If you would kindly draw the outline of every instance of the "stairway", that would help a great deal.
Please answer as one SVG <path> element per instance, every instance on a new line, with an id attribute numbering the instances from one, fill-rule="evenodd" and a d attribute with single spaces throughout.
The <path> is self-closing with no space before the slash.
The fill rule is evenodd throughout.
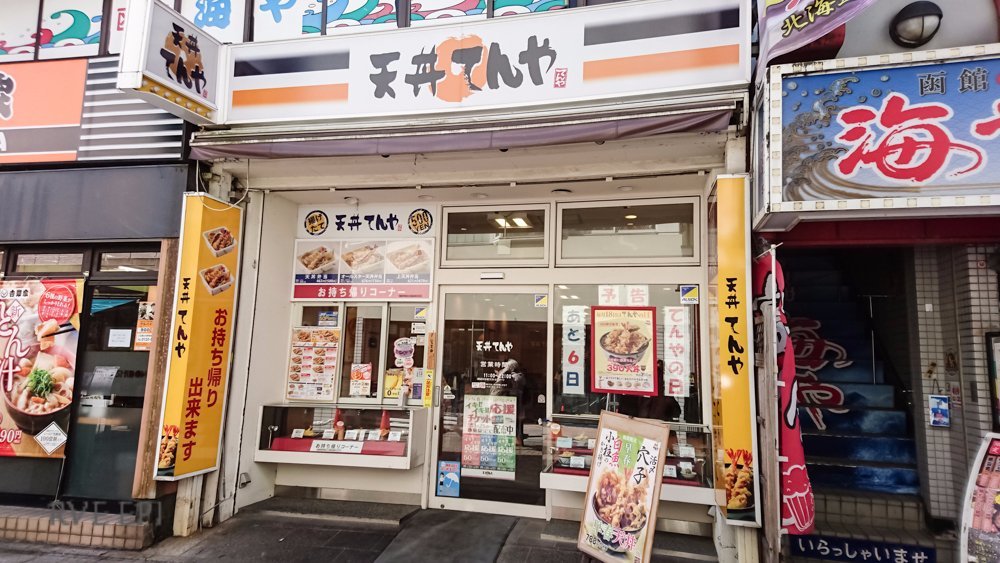
<path id="1" fill-rule="evenodd" d="M 900 390 L 888 374 L 885 363 L 873 350 L 867 303 L 848 283 L 838 256 L 834 252 L 812 251 L 807 254 L 789 252 L 781 257 L 786 278 L 786 308 L 796 353 L 799 411 L 808 470 L 815 491 L 833 494 L 879 494 L 915 497 L 919 495 L 916 449 L 908 413 L 900 398 Z"/>

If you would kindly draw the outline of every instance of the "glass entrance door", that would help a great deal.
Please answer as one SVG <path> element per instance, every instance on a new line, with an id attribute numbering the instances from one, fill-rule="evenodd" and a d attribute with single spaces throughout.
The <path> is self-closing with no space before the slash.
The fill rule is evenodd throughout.
<path id="1" fill-rule="evenodd" d="M 467 510 L 487 509 L 495 512 L 535 516 L 544 515 L 545 493 L 539 483 L 539 475 L 543 468 L 541 419 L 545 418 L 546 375 L 548 364 L 549 316 L 547 288 L 470 287 L 466 288 L 443 288 L 440 333 L 439 391 L 435 423 L 434 506 Z"/>

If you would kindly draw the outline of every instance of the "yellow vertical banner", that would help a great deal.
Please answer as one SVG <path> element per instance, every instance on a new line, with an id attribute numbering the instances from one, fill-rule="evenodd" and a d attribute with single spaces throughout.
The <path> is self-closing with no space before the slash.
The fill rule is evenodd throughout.
<path id="1" fill-rule="evenodd" d="M 714 415 L 717 432 L 715 438 L 717 453 L 717 485 L 725 490 L 724 505 L 728 521 L 733 524 L 759 526 L 758 485 L 756 462 L 756 426 L 755 392 L 751 336 L 753 328 L 748 314 L 750 301 L 750 233 L 748 229 L 748 184 L 745 176 L 720 176 L 716 185 L 717 273 L 714 290 L 717 317 L 718 355 L 716 364 L 718 389 L 713 393 Z"/>
<path id="2" fill-rule="evenodd" d="M 185 194 L 171 335 L 170 354 L 161 428 L 156 478 L 160 480 L 175 480 L 217 469 L 230 362 L 236 300 L 239 257 L 238 247 L 242 232 L 242 210 L 204 194 Z"/>

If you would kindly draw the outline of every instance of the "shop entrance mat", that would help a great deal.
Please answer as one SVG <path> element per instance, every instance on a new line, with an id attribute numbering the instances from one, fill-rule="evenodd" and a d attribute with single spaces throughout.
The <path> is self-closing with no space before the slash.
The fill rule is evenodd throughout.
<path id="1" fill-rule="evenodd" d="M 409 518 L 401 530 L 377 559 L 375 563 L 411 562 L 415 560 L 442 562 L 491 562 L 496 560 L 509 534 L 517 521 L 516 517 L 443 510 L 423 510 Z"/>

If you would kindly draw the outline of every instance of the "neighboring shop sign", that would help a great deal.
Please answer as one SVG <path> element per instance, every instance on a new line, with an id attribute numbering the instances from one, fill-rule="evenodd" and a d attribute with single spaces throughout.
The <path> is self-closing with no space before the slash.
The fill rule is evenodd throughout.
<path id="1" fill-rule="evenodd" d="M 424 207 L 384 206 L 346 207 L 334 206 L 301 206 L 299 211 L 298 236 L 295 251 L 293 299 L 368 300 L 426 300 L 430 298 L 435 246 L 432 234 L 434 212 Z"/>
<path id="2" fill-rule="evenodd" d="M 148 107 L 149 112 L 141 115 L 122 115 L 115 105 L 92 106 L 84 113 L 84 100 L 107 88 L 102 80 L 115 77 L 114 61 L 89 61 L 85 59 L 0 64 L 0 164 L 48 162 L 96 161 L 143 157 L 162 159 L 181 157 L 183 123 L 164 124 L 163 114 Z M 129 135 L 122 139 L 93 136 L 111 127 L 129 122 Z M 100 101 L 129 103 L 133 102 L 120 93 L 101 94 Z M 58 80 L 59 88 L 53 88 L 53 80 Z M 165 141 L 175 146 L 163 147 Z"/>
<path id="3" fill-rule="evenodd" d="M 0 457 L 26 457 L 63 458 L 69 427 L 77 365 L 76 351 L 78 343 L 83 280 L 0 281 L 0 390 L 3 396 L 0 406 Z"/>
<path id="4" fill-rule="evenodd" d="M 327 401 L 334 399 L 334 376 L 338 362 L 338 353 L 341 333 L 337 328 L 294 327 L 292 331 L 291 350 L 286 385 L 286 398 L 290 399 Z"/>
<path id="5" fill-rule="evenodd" d="M 631 562 L 648 562 L 651 555 L 664 462 L 669 430 L 666 424 L 643 421 L 602 410 L 592 466 L 584 499 L 584 511 L 578 534 L 578 548 L 589 556 L 608 563 Z"/>
<path id="6" fill-rule="evenodd" d="M 639 395 L 658 395 L 656 315 L 656 307 L 591 307 L 591 344 L 592 378 L 591 391 L 596 392 Z"/>
<path id="7" fill-rule="evenodd" d="M 459 497 L 460 489 L 461 467 L 460 462 L 448 461 L 438 461 L 437 485 L 436 492 L 438 497 Z"/>
<path id="8" fill-rule="evenodd" d="M 1000 195 L 994 187 L 1000 182 L 1000 170 L 988 164 L 1000 160 L 1000 116 L 996 78 L 1000 73 L 1000 57 L 929 64 L 902 64 L 889 68 L 858 69 L 802 75 L 780 74 L 791 71 L 791 65 L 773 69 L 769 95 L 774 105 L 769 133 L 772 139 L 779 139 L 781 158 L 770 159 L 771 181 L 781 183 L 763 191 L 767 211 L 811 213 L 854 211 L 860 213 L 905 213 L 911 215 L 914 208 L 979 207 L 1000 205 Z M 883 63 L 870 57 L 871 64 Z"/>
<path id="9" fill-rule="evenodd" d="M 173 480 L 213 470 L 217 467 L 222 423 L 230 364 L 237 287 L 242 210 L 204 194 L 185 194 L 178 270 L 167 377 L 156 478 L 160 480 Z"/>
<path id="10" fill-rule="evenodd" d="M 929 425 L 932 427 L 942 427 L 946 428 L 951 426 L 950 411 L 950 397 L 947 395 L 928 395 L 928 402 Z"/>
<path id="11" fill-rule="evenodd" d="M 754 336 L 761 339 L 755 351 L 767 349 L 764 345 L 764 339 L 771 339 L 771 347 L 774 351 L 774 358 L 755 357 L 755 364 L 762 365 L 769 360 L 774 362 L 770 369 L 761 369 L 759 380 L 764 382 L 767 377 L 778 385 L 777 412 L 770 413 L 778 420 L 778 453 L 780 476 L 781 527 L 787 533 L 793 535 L 807 534 L 813 532 L 815 521 L 815 503 L 805 459 L 799 415 L 797 391 L 801 392 L 796 374 L 796 361 L 788 317 L 784 308 L 785 281 L 781 265 L 776 259 L 773 250 L 754 260 L 752 275 L 755 323 L 759 314 L 760 327 L 773 327 L 773 334 L 767 334 L 765 329 Z M 773 321 L 768 321 L 764 315 L 773 315 Z"/>
<path id="12" fill-rule="evenodd" d="M 756 449 L 756 427 L 754 375 L 750 334 L 753 329 L 749 319 L 750 289 L 748 215 L 748 186 L 745 176 L 720 176 L 716 185 L 718 268 L 715 284 L 719 346 L 717 368 L 720 372 L 714 416 L 720 432 L 716 437 L 717 456 L 716 479 L 717 487 L 724 487 L 727 519 L 731 524 L 759 526 L 759 490 L 756 466 L 754 462 Z"/>
<path id="13" fill-rule="evenodd" d="M 464 397 L 461 476 L 509 480 L 515 480 L 516 461 L 517 398 L 513 396 L 475 395 L 467 393 Z"/>
<path id="14" fill-rule="evenodd" d="M 757 3 L 760 40 L 758 63 L 758 80 L 763 75 L 767 65 L 773 58 L 812 43 L 832 31 L 842 26 L 867 7 L 875 4 L 875 0 L 759 0 Z"/>
<path id="15" fill-rule="evenodd" d="M 959 556 L 957 560 L 963 562 L 991 562 L 1000 560 L 1000 500 L 1000 433 L 987 433 L 981 444 L 968 481 L 963 504 Z"/>
<path id="16" fill-rule="evenodd" d="M 133 346 L 133 351 L 149 351 L 152 349 L 154 325 L 156 314 L 156 301 L 139 301 L 138 315 Z"/>
<path id="17" fill-rule="evenodd" d="M 131 92 L 152 104 L 188 121 L 198 124 L 212 124 L 218 119 L 219 102 L 224 90 L 222 66 L 223 46 L 219 41 L 162 3 L 155 2 L 131 2 L 126 17 L 128 21 L 116 87 Z"/>
<path id="18" fill-rule="evenodd" d="M 658 94 L 746 84 L 750 75 L 749 4 L 738 0 L 720 0 L 691 7 L 667 1 L 540 13 L 525 18 L 456 19 L 454 23 L 319 37 L 312 41 L 270 42 L 223 45 L 163 5 L 130 10 L 125 52 L 135 51 L 123 64 L 118 87 L 135 89 L 147 96 L 146 82 L 172 86 L 169 95 L 197 105 L 194 112 L 175 104 L 172 111 L 200 123 L 258 123 L 332 119 L 378 115 L 407 115 L 491 109 L 506 112 L 511 108 L 619 98 L 624 94 Z M 293 36 L 309 27 L 297 9 L 282 13 L 293 1 L 265 5 L 254 11 L 255 21 L 289 28 L 277 34 Z M 201 53 L 173 45 L 169 38 L 176 25 L 185 36 L 197 38 Z M 182 87 L 178 87 L 175 67 L 182 58 Z M 426 17 L 421 13 L 414 13 L 415 21 Z M 164 60 L 161 50 L 174 57 Z"/>
<path id="19" fill-rule="evenodd" d="M 586 355 L 586 319 L 589 314 L 587 306 L 564 306 L 562 312 L 562 331 L 563 335 L 562 352 L 562 374 L 563 394 L 570 395 L 585 395 L 585 379 L 586 374 L 584 362 Z"/>
<path id="20" fill-rule="evenodd" d="M 663 308 L 664 319 L 663 372 L 664 382 L 664 392 L 665 396 L 682 397 L 689 396 L 691 366 L 690 362 L 692 346 L 692 334 L 690 314 L 688 308 L 684 306 L 667 306 Z"/>
<path id="21" fill-rule="evenodd" d="M 831 561 L 850 562 L 925 563 L 936 563 L 936 548 L 881 542 L 829 536 L 801 535 L 790 539 L 791 552 L 793 556 L 808 559 L 815 559 Z"/>

